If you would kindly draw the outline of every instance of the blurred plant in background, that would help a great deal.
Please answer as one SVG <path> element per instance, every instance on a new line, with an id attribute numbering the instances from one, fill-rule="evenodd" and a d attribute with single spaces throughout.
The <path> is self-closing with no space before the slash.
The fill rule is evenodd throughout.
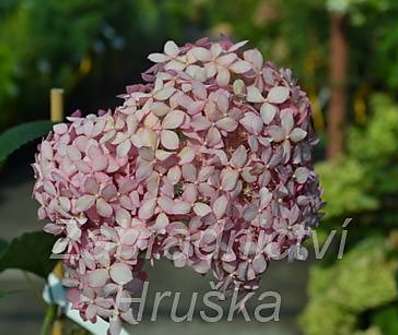
<path id="1" fill-rule="evenodd" d="M 9 0 L 0 2 L 0 128 L 23 121 L 47 117 L 47 95 L 42 93 L 55 86 L 62 86 L 69 96 L 73 96 L 73 105 L 68 106 L 69 109 L 79 107 L 88 108 L 93 112 L 101 105 L 113 106 L 114 101 L 109 98 L 124 91 L 124 85 L 135 81 L 141 71 L 148 65 L 145 61 L 145 55 L 159 46 L 165 39 L 173 37 L 178 40 L 187 40 L 187 35 L 198 34 L 192 24 L 196 19 L 195 1 L 189 1 L 182 6 L 182 2 L 177 0 L 163 1 L 146 0 L 142 1 L 121 0 L 110 4 L 105 0 L 81 0 L 59 1 L 37 0 Z"/>
<path id="2" fill-rule="evenodd" d="M 396 334 L 398 327 L 398 300 L 396 276 L 398 264 L 398 232 L 396 202 L 398 187 L 397 171 L 395 166 L 398 156 L 398 106 L 384 95 L 374 95 L 371 100 L 372 115 L 364 129 L 354 127 L 349 130 L 346 154 L 337 160 L 318 163 L 317 168 L 325 191 L 324 199 L 328 203 L 324 222 L 318 230 L 326 235 L 330 229 L 342 223 L 345 217 L 353 217 L 353 223 L 350 232 L 346 253 L 341 261 L 325 260 L 313 267 L 310 274 L 309 291 L 310 301 L 302 318 L 302 328 L 305 334 L 313 335 L 324 334 Z M 321 317 L 325 322 L 319 323 Z"/>

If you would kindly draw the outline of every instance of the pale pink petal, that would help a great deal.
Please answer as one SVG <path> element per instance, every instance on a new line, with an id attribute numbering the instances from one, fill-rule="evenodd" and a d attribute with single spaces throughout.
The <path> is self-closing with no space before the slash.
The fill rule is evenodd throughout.
<path id="1" fill-rule="evenodd" d="M 300 167 L 295 170 L 294 175 L 298 183 L 302 184 L 305 183 L 308 178 L 310 174 L 310 170 L 305 167 Z"/>
<path id="2" fill-rule="evenodd" d="M 231 77 L 230 73 L 228 69 L 224 67 L 219 67 L 218 69 L 218 73 L 216 77 L 216 81 L 219 86 L 225 86 L 229 84 L 230 78 Z"/>
<path id="3" fill-rule="evenodd" d="M 193 117 L 191 122 L 190 123 L 191 126 L 194 130 L 199 131 L 203 130 L 208 129 L 211 125 L 210 121 L 206 118 L 200 115 L 201 116 L 197 116 Z"/>
<path id="4" fill-rule="evenodd" d="M 238 180 L 239 174 L 237 170 L 234 170 L 230 168 L 227 168 L 222 171 L 221 185 L 223 190 L 228 191 L 230 191 L 234 189 Z"/>
<path id="5" fill-rule="evenodd" d="M 237 58 L 237 56 L 235 53 L 231 53 L 217 58 L 217 63 L 223 66 L 223 67 L 227 67 L 231 65 Z"/>
<path id="6" fill-rule="evenodd" d="M 138 216 L 141 220 L 142 219 L 146 220 L 153 216 L 155 210 L 156 204 L 156 199 L 149 199 L 145 201 L 139 209 Z"/>
<path id="7" fill-rule="evenodd" d="M 246 93 L 246 86 L 243 80 L 239 79 L 238 79 L 233 82 L 233 90 L 234 94 L 240 97 L 243 97 Z"/>
<path id="8" fill-rule="evenodd" d="M 101 171 L 105 170 L 108 166 L 108 160 L 106 156 L 105 155 L 101 155 L 96 158 L 96 159 L 92 161 L 92 167 L 94 171 Z"/>
<path id="9" fill-rule="evenodd" d="M 170 87 L 165 87 L 162 89 L 154 93 L 156 94 L 152 95 L 154 96 L 154 98 L 161 101 L 169 99 L 175 91 L 176 90 L 174 87 L 168 86 Z"/>
<path id="10" fill-rule="evenodd" d="M 59 238 L 55 243 L 52 248 L 52 253 L 56 254 L 60 254 L 60 253 L 64 252 L 68 245 L 69 241 L 69 239 L 67 238 Z"/>
<path id="11" fill-rule="evenodd" d="M 281 124 L 286 134 L 289 134 L 293 128 L 294 124 L 293 114 L 292 113 L 290 109 L 286 109 L 281 111 Z"/>
<path id="12" fill-rule="evenodd" d="M 216 145 L 220 143 L 222 140 L 221 134 L 217 128 L 213 127 L 211 128 L 210 128 L 207 134 L 206 139 L 207 145 L 211 147 Z"/>
<path id="13" fill-rule="evenodd" d="M 178 72 L 183 71 L 186 66 L 186 63 L 178 60 L 174 60 L 174 59 L 165 64 L 165 70 L 169 71 L 171 70 L 176 71 Z"/>
<path id="14" fill-rule="evenodd" d="M 205 70 L 208 78 L 211 78 L 215 76 L 217 72 L 217 67 L 215 63 L 214 62 L 210 62 L 205 64 Z"/>
<path id="15" fill-rule="evenodd" d="M 171 183 L 173 185 L 177 184 L 180 180 L 182 175 L 181 170 L 179 166 L 172 166 L 174 167 L 170 168 L 167 174 L 167 177 L 168 179 Z"/>
<path id="16" fill-rule="evenodd" d="M 206 274 L 210 269 L 211 268 L 210 261 L 204 260 L 202 260 L 192 265 L 193 269 L 198 273 L 202 274 Z"/>
<path id="17" fill-rule="evenodd" d="M 241 60 L 239 60 L 231 65 L 229 68 L 232 72 L 239 74 L 241 74 L 249 71 L 252 69 L 252 65 L 248 62 Z"/>
<path id="18" fill-rule="evenodd" d="M 257 70 L 261 69 L 263 65 L 263 57 L 261 53 L 258 49 L 250 49 L 252 50 L 248 50 L 243 53 L 244 59 L 254 65 Z"/>
<path id="19" fill-rule="evenodd" d="M 264 188 L 261 188 L 259 194 L 260 192 L 260 208 L 262 209 L 266 207 L 272 199 L 272 194 L 266 187 L 262 187 Z"/>
<path id="20" fill-rule="evenodd" d="M 286 101 L 286 100 L 289 96 L 290 92 L 289 88 L 288 88 L 284 86 L 277 86 L 272 88 L 271 89 L 267 96 L 267 101 L 271 103 L 280 104 Z"/>
<path id="21" fill-rule="evenodd" d="M 130 225 L 131 221 L 131 216 L 129 212 L 125 209 L 120 207 L 120 208 L 117 209 L 115 215 L 115 219 L 118 225 L 119 225 L 122 227 L 127 227 Z"/>
<path id="22" fill-rule="evenodd" d="M 158 203 L 161 208 L 165 213 L 169 214 L 173 214 L 174 202 L 171 198 L 163 196 L 158 199 Z"/>
<path id="23" fill-rule="evenodd" d="M 91 195 L 84 195 L 77 200 L 75 206 L 75 211 L 79 213 L 87 210 L 93 206 L 95 202 L 95 197 Z"/>
<path id="24" fill-rule="evenodd" d="M 174 205 L 172 211 L 173 214 L 178 215 L 182 215 L 187 214 L 189 213 L 191 208 L 191 204 L 188 203 L 183 201 L 177 200 L 175 202 L 174 200 Z"/>
<path id="25" fill-rule="evenodd" d="M 300 128 L 295 128 L 290 134 L 289 138 L 294 142 L 298 142 L 302 140 L 307 136 L 307 132 L 304 130 Z"/>
<path id="26" fill-rule="evenodd" d="M 264 256 L 263 255 L 259 255 L 253 260 L 252 264 L 253 268 L 257 275 L 258 274 L 262 273 L 265 271 L 267 267 L 267 263 Z"/>
<path id="27" fill-rule="evenodd" d="M 224 216 L 228 204 L 228 200 L 227 197 L 223 195 L 223 196 L 218 197 L 214 202 L 213 205 L 213 211 L 217 219 L 219 219 Z"/>
<path id="28" fill-rule="evenodd" d="M 264 99 L 259 90 L 256 86 L 248 86 L 247 89 L 247 101 L 253 103 L 260 103 L 264 101 Z"/>
<path id="29" fill-rule="evenodd" d="M 197 186 L 194 184 L 189 184 L 185 186 L 184 191 L 182 195 L 183 200 L 190 203 L 194 203 L 197 199 L 198 193 Z"/>
<path id="30" fill-rule="evenodd" d="M 212 212 L 212 210 L 210 206 L 204 203 L 202 203 L 198 202 L 197 204 L 196 202 L 193 208 L 193 212 L 194 210 L 195 214 L 201 217 L 205 216 Z"/>
<path id="31" fill-rule="evenodd" d="M 147 58 L 151 61 L 157 63 L 161 63 L 165 62 L 169 60 L 169 57 L 161 53 L 151 53 L 153 54 L 149 54 Z"/>
<path id="32" fill-rule="evenodd" d="M 53 128 L 54 132 L 59 135 L 63 135 L 64 134 L 68 131 L 68 127 L 67 124 L 63 123 L 60 123 L 53 126 Z"/>
<path id="33" fill-rule="evenodd" d="M 278 142 L 280 142 L 284 140 L 286 136 L 286 134 L 283 128 L 281 127 L 275 126 L 271 126 L 269 129 L 269 133 L 273 140 L 273 141 Z"/>
<path id="34" fill-rule="evenodd" d="M 240 145 L 234 152 L 231 158 L 231 164 L 235 167 L 239 167 L 237 168 L 243 167 L 247 160 L 247 151 L 244 145 Z"/>
<path id="35" fill-rule="evenodd" d="M 257 115 L 252 112 L 247 112 L 244 117 L 239 121 L 242 125 L 249 133 L 257 135 L 261 132 L 263 125 L 262 119 Z"/>
<path id="36" fill-rule="evenodd" d="M 43 141 L 40 147 L 41 153 L 45 159 L 52 160 L 53 158 L 53 150 L 50 143 L 46 141 Z"/>
<path id="37" fill-rule="evenodd" d="M 197 180 L 198 179 L 200 181 L 204 181 L 208 180 L 209 177 L 213 174 L 215 169 L 214 166 L 206 166 L 202 168 L 201 168 L 199 172 Z"/>
<path id="38" fill-rule="evenodd" d="M 164 161 L 171 157 L 174 153 L 172 152 L 170 152 L 162 150 L 156 150 L 155 155 L 156 158 L 161 161 Z"/>
<path id="39" fill-rule="evenodd" d="M 116 263 L 111 266 L 110 271 L 110 276 L 112 280 L 116 283 L 120 285 L 124 285 L 131 281 L 133 278 L 131 270 L 127 264 L 123 263 Z"/>
<path id="40" fill-rule="evenodd" d="M 179 48 L 178 47 L 174 41 L 169 40 L 169 41 L 166 42 L 164 46 L 164 53 L 172 57 L 176 57 L 177 56 L 179 52 Z"/>
<path id="41" fill-rule="evenodd" d="M 130 139 L 128 139 L 118 145 L 116 149 L 117 155 L 119 157 L 124 157 L 127 155 L 131 148 L 131 143 Z"/>
<path id="42" fill-rule="evenodd" d="M 151 112 L 158 117 L 162 117 L 164 116 L 170 111 L 170 107 L 166 104 L 162 102 L 154 102 L 151 106 Z"/>
<path id="43" fill-rule="evenodd" d="M 162 125 L 163 129 L 175 129 L 181 126 L 185 119 L 185 113 L 179 110 L 173 110 L 166 115 L 162 122 Z"/>
<path id="44" fill-rule="evenodd" d="M 253 220 L 254 220 L 258 213 L 258 209 L 257 205 L 253 204 L 249 204 L 251 205 L 246 206 L 243 212 L 243 216 L 244 220 L 248 221 L 249 222 Z"/>
<path id="45" fill-rule="evenodd" d="M 244 40 L 239 42 L 238 42 L 231 46 L 228 50 L 228 52 L 234 52 L 236 51 L 248 43 L 248 40 Z"/>
<path id="46" fill-rule="evenodd" d="M 96 208 L 99 215 L 103 217 L 111 217 L 113 210 L 112 206 L 107 203 L 103 198 L 99 198 L 96 202 Z"/>
<path id="47" fill-rule="evenodd" d="M 197 65 L 191 65 L 187 67 L 185 71 L 188 75 L 196 81 L 203 82 L 205 82 L 207 78 L 207 76 L 204 68 L 201 67 Z"/>
<path id="48" fill-rule="evenodd" d="M 109 335 L 120 335 L 122 330 L 122 326 L 120 318 L 117 316 L 112 316 L 112 318 L 110 318 L 109 325 Z"/>
<path id="49" fill-rule="evenodd" d="M 166 230 L 165 230 L 169 223 L 169 219 L 167 215 L 163 213 L 160 213 L 157 217 L 155 223 L 152 227 L 155 231 L 162 234 L 166 232 Z"/>
<path id="50" fill-rule="evenodd" d="M 202 47 L 195 47 L 190 50 L 190 51 L 194 57 L 198 60 L 202 62 L 207 62 L 211 60 L 212 56 L 211 52 L 207 49 Z"/>
<path id="51" fill-rule="evenodd" d="M 178 148 L 179 146 L 179 140 L 178 135 L 174 132 L 170 130 L 163 130 L 161 133 L 161 143 L 165 149 L 174 150 Z"/>
<path id="52" fill-rule="evenodd" d="M 95 178 L 93 177 L 88 177 L 84 183 L 84 188 L 85 192 L 86 192 L 93 195 L 97 194 L 99 191 L 99 185 Z"/>
<path id="53" fill-rule="evenodd" d="M 216 122 L 216 127 L 229 132 L 233 131 L 237 128 L 238 124 L 235 120 L 229 117 L 226 117 Z"/>
<path id="54" fill-rule="evenodd" d="M 107 270 L 105 269 L 96 269 L 98 270 L 90 271 L 87 275 L 87 277 L 88 285 L 95 288 L 98 287 L 103 287 L 106 283 L 109 278 L 109 275 Z"/>
<path id="55" fill-rule="evenodd" d="M 195 157 L 195 151 L 193 148 L 189 147 L 184 147 L 180 152 L 178 155 L 178 156 L 180 159 L 179 164 L 182 165 L 186 164 L 187 163 L 191 163 Z"/>
<path id="56" fill-rule="evenodd" d="M 154 148 L 148 147 L 142 146 L 144 147 L 139 148 L 138 152 L 140 157 L 144 160 L 149 161 L 153 161 L 155 157 L 155 153 L 153 149 Z"/>
<path id="57" fill-rule="evenodd" d="M 123 245 L 132 246 L 136 243 L 137 239 L 139 238 L 140 232 L 138 229 L 130 229 L 128 230 L 123 232 L 123 233 L 120 237 L 120 241 Z"/>
<path id="58" fill-rule="evenodd" d="M 183 176 L 186 181 L 195 182 L 197 177 L 197 171 L 196 167 L 192 164 L 186 164 L 182 166 L 182 170 Z"/>
<path id="59" fill-rule="evenodd" d="M 108 184 L 102 189 L 101 194 L 106 201 L 107 201 L 111 200 L 117 196 L 117 190 L 116 186 L 112 184 Z"/>
<path id="60" fill-rule="evenodd" d="M 67 154 L 69 158 L 73 161 L 81 160 L 82 156 L 81 153 L 75 146 L 71 145 L 67 147 Z"/>
<path id="61" fill-rule="evenodd" d="M 261 107 L 260 113 L 262 118 L 263 122 L 267 125 L 272 122 L 276 113 L 277 113 L 278 109 L 277 107 L 273 105 L 268 103 L 264 103 Z"/>

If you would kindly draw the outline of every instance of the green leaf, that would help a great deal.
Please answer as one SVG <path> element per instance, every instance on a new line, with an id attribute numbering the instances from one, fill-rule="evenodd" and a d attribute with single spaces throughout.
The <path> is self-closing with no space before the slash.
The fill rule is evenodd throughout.
<path id="1" fill-rule="evenodd" d="M 23 145 L 33 140 L 46 134 L 51 130 L 53 123 L 50 121 L 34 121 L 17 126 L 7 130 L 0 135 L 0 162 L 4 161 L 7 157 Z"/>
<path id="2" fill-rule="evenodd" d="M 393 335 L 398 334 L 398 307 L 396 304 L 392 306 L 389 306 L 381 310 L 376 312 L 372 319 L 373 323 L 377 325 L 382 331 L 382 334 L 389 335 Z"/>
<path id="3" fill-rule="evenodd" d="M 56 238 L 55 237 L 44 232 L 29 232 L 31 233 L 26 233 L 19 237 L 14 239 L 4 248 L 4 242 L 0 243 L 3 247 L 3 251 L 0 250 L 0 272 L 12 268 L 24 270 L 45 278 L 51 271 L 55 265 L 56 260 L 50 259 L 51 250 Z"/>
<path id="4" fill-rule="evenodd" d="M 3 252 L 4 252 L 8 245 L 8 242 L 6 240 L 0 239 L 0 256 L 1 256 Z"/>

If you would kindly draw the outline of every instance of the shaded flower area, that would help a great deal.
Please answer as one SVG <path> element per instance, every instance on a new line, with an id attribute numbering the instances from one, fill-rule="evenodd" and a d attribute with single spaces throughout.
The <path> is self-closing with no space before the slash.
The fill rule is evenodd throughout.
<path id="1" fill-rule="evenodd" d="M 243 50 L 246 42 L 234 44 L 228 40 L 213 42 L 203 39 L 180 47 L 170 40 L 165 44 L 163 53 L 152 53 L 148 58 L 156 64 L 143 74 L 144 84 L 130 85 L 122 96 L 124 103 L 113 111 L 104 111 L 82 118 L 77 113 L 68 118 L 69 122 L 55 125 L 52 133 L 42 142 L 34 164 L 36 179 L 33 196 L 40 203 L 39 218 L 50 220 L 44 230 L 59 237 L 53 248 L 53 253 L 62 254 L 66 272 L 64 284 L 70 288 L 69 297 L 84 319 L 94 322 L 98 316 L 110 321 L 110 334 L 119 334 L 122 320 L 133 324 L 135 319 L 128 299 L 138 294 L 146 275 L 142 268 L 146 260 L 149 264 L 162 257 L 172 260 L 176 267 L 188 266 L 200 274 L 212 272 L 220 290 L 255 290 L 269 262 L 294 249 L 306 238 L 319 220 L 319 211 L 322 205 L 317 177 L 312 168 L 311 149 L 317 142 L 311 123 L 311 109 L 307 96 L 294 81 L 289 70 L 278 68 L 266 61 L 257 49 Z"/>

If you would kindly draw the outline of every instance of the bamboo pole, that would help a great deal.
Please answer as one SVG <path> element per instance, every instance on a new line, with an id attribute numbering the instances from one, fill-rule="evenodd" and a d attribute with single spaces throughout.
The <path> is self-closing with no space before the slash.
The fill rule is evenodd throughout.
<path id="1" fill-rule="evenodd" d="M 64 118 L 64 90 L 57 88 L 52 88 L 50 91 L 50 116 L 52 122 L 62 122 Z M 56 312 L 51 323 L 51 335 L 62 335 L 63 333 L 64 323 L 62 318 L 59 314 L 60 312 L 59 307 L 55 307 L 57 311 Z M 64 275 L 64 270 L 62 262 L 58 262 L 53 271 L 53 272 L 58 278 L 62 279 Z"/>
<path id="2" fill-rule="evenodd" d="M 62 122 L 64 117 L 63 98 L 64 90 L 62 89 L 56 88 L 52 88 L 50 91 L 50 101 L 51 121 L 54 122 Z"/>

